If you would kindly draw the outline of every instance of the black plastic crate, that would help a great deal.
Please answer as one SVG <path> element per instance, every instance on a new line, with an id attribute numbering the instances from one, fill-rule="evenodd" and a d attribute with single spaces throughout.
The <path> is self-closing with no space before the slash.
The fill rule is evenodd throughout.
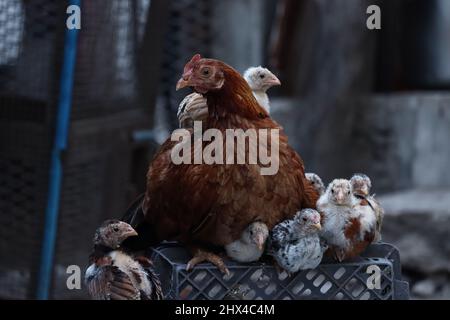
<path id="1" fill-rule="evenodd" d="M 397 249 L 391 245 L 383 243 L 372 244 L 366 251 L 363 256 L 351 261 L 337 264 L 325 259 L 316 269 L 302 271 L 289 276 L 283 271 L 280 275 L 271 263 L 261 263 L 241 264 L 227 260 L 226 264 L 231 272 L 229 276 L 223 275 L 212 263 L 198 265 L 192 272 L 185 272 L 186 264 L 190 257 L 186 250 L 174 243 L 168 243 L 152 250 L 152 257 L 156 270 L 159 274 L 166 299 L 212 299 L 216 300 L 229 299 L 256 300 L 276 299 L 281 300 L 308 299 L 366 300 L 373 299 L 381 300 L 404 299 L 409 299 L 409 287 L 407 282 L 401 281 L 400 262 Z M 368 266 L 377 266 L 381 271 L 380 289 L 368 289 L 367 280 L 370 275 L 367 271 Z"/>

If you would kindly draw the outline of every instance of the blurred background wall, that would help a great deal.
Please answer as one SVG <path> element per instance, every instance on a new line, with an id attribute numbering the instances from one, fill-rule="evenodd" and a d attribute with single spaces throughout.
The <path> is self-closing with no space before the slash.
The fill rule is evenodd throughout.
<path id="1" fill-rule="evenodd" d="M 81 2 L 82 23 L 78 38 L 68 145 L 62 156 L 63 172 L 51 298 L 84 298 L 86 292 L 66 289 L 66 267 L 74 263 L 85 268 L 95 227 L 106 217 L 120 217 L 127 206 L 145 187 L 145 173 L 153 152 L 177 125 L 176 112 L 179 101 L 190 91 L 175 92 L 175 85 L 185 63 L 196 53 L 223 60 L 242 72 L 249 66 L 262 65 L 269 67 L 281 80 L 283 86 L 270 91 L 273 116 L 285 129 L 292 144 L 304 159 L 307 170 L 318 173 L 326 182 L 338 177 L 350 177 L 353 172 L 364 172 L 372 178 L 374 189 L 386 210 L 384 239 L 397 245 L 402 253 L 404 272 L 411 281 L 414 298 L 450 298 L 450 171 L 446 169 L 450 160 L 450 41 L 450 4 L 444 0 L 359 0 L 355 1 L 339 0 L 86 0 Z M 58 106 L 65 37 L 66 1 L 34 0 L 0 0 L 0 298 L 34 298 L 38 281 L 49 182 L 50 160 Z M 366 9 L 372 3 L 381 7 L 381 30 L 368 30 Z"/>

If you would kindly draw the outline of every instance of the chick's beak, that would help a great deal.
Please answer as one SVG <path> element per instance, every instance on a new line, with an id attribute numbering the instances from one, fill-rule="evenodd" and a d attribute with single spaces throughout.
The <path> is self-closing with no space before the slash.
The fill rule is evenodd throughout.
<path id="1" fill-rule="evenodd" d="M 256 238 L 256 243 L 259 250 L 263 250 L 264 246 L 264 239 L 262 235 L 258 235 Z"/>
<path id="2" fill-rule="evenodd" d="M 133 236 L 137 236 L 138 234 L 135 229 L 128 225 L 124 231 L 123 233 L 123 237 L 126 238 Z"/>
<path id="3" fill-rule="evenodd" d="M 363 194 L 364 195 L 368 195 L 369 191 L 367 186 L 363 186 L 361 190 Z"/>
<path id="4" fill-rule="evenodd" d="M 313 225 L 313 227 L 320 231 L 322 228 L 320 223 L 317 223 Z"/>
<path id="5" fill-rule="evenodd" d="M 272 86 L 277 86 L 281 85 L 281 83 L 279 79 L 274 75 L 270 76 L 267 80 L 267 85 Z"/>

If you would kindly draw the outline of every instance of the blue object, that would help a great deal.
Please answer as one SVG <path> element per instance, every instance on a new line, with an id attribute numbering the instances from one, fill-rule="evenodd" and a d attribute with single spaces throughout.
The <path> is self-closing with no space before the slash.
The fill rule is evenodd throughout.
<path id="1" fill-rule="evenodd" d="M 44 233 L 37 289 L 37 299 L 48 299 L 52 280 L 53 263 L 56 239 L 60 196 L 62 177 L 62 165 L 61 156 L 67 145 L 72 96 L 77 48 L 78 29 L 67 29 L 65 36 L 64 55 L 60 81 L 60 90 L 56 123 L 55 138 L 51 156 L 51 162 L 49 176 L 49 184 Z M 80 0 L 71 0 L 68 5 L 75 5 L 80 6 Z"/>

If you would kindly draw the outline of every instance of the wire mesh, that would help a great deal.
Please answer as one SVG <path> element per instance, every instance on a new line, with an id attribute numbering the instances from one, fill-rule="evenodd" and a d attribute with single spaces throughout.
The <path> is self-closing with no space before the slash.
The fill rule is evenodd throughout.
<path id="1" fill-rule="evenodd" d="M 148 31 L 150 0 L 82 1 L 81 19 L 82 25 L 79 37 L 68 148 L 63 157 L 63 181 L 61 193 L 52 298 L 87 298 L 84 291 L 68 290 L 66 286 L 66 268 L 70 265 L 86 266 L 94 230 L 104 218 L 120 216 L 135 191 L 130 177 L 133 172 L 132 163 L 136 147 L 131 137 L 133 132 L 150 127 L 145 109 L 153 102 L 140 103 L 137 70 L 137 58 L 144 34 Z M 58 102 L 60 70 L 63 59 L 68 1 L 32 0 L 0 0 L 0 257 L 0 298 L 34 298 L 40 259 L 48 185 L 50 154 L 54 138 L 54 129 Z M 155 50 L 162 45 L 155 43 Z"/>
<path id="2" fill-rule="evenodd" d="M 212 14 L 212 1 L 204 0 L 179 0 L 169 2 L 169 15 L 167 31 L 164 40 L 162 68 L 161 91 L 165 107 L 170 114 L 176 114 L 179 102 L 183 99 L 183 92 L 179 93 L 175 92 L 175 84 L 181 75 L 180 73 L 186 63 L 195 53 L 199 53 L 205 56 L 209 56 L 211 52 L 212 40 L 212 25 L 211 20 Z M 169 117 L 173 121 L 172 125 L 176 125 L 175 117 Z"/>
<path id="3" fill-rule="evenodd" d="M 72 116 L 74 120 L 101 116 L 134 108 L 145 108 L 149 106 L 138 103 L 138 97 L 137 56 L 140 48 L 150 6 L 150 0 L 113 0 L 109 1 L 97 0 L 83 1 L 82 16 L 83 23 L 78 46 L 77 65 L 75 77 L 75 87 Z"/>

